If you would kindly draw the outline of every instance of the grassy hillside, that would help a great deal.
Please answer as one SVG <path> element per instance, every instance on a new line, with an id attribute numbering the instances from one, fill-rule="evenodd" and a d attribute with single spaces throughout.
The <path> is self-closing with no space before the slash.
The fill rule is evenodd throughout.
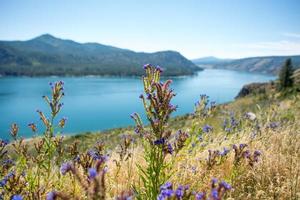
<path id="1" fill-rule="evenodd" d="M 277 75 L 280 69 L 284 63 L 287 58 L 291 58 L 294 66 L 296 68 L 300 68 L 300 56 L 294 55 L 296 56 L 276 56 L 258 57 L 254 57 L 238 59 L 227 60 L 225 59 L 213 59 L 207 60 L 206 58 L 202 59 L 197 59 L 193 60 L 194 63 L 202 67 L 214 68 L 219 69 L 224 69 L 235 70 L 252 72 L 263 73 L 272 74 Z"/>
<path id="2" fill-rule="evenodd" d="M 66 123 L 65 119 L 60 120 L 58 125 L 52 125 L 51 120 L 55 113 L 60 110 L 59 103 L 62 97 L 62 83 L 56 83 L 52 89 L 53 94 L 50 106 L 52 111 L 52 117 L 47 118 L 40 110 L 39 114 L 45 125 L 46 129 L 44 137 L 25 142 L 17 138 L 18 127 L 13 124 L 11 132 L 16 140 L 7 145 L 3 141 L 0 145 L 10 153 L 4 153 L 0 160 L 4 167 L 0 170 L 0 189 L 5 200 L 20 194 L 24 199 L 84 199 L 205 199 L 268 199 L 300 199 L 300 133 L 299 124 L 300 109 L 299 92 L 284 96 L 274 90 L 268 90 L 264 93 L 249 95 L 230 103 L 216 106 L 205 94 L 201 96 L 195 106 L 195 112 L 179 117 L 168 119 L 170 113 L 177 109 L 169 103 L 173 96 L 169 86 L 170 82 L 158 85 L 160 71 L 149 65 L 144 82 L 146 96 L 140 96 L 145 106 L 150 125 L 145 126 L 140 122 L 137 113 L 131 116 L 137 123 L 136 127 L 121 128 L 97 133 L 87 133 L 75 136 L 62 138 L 56 134 Z M 14 160 L 14 165 L 7 164 L 9 157 Z M 36 131 L 34 124 L 30 124 L 32 130 Z"/>
<path id="3" fill-rule="evenodd" d="M 152 53 L 135 52 L 133 51 L 95 43 L 78 43 L 71 40 L 65 40 L 54 37 L 48 34 L 26 41 L 0 41 L 0 75 L 7 75 L 18 76 L 22 75 L 31 76 L 42 76 L 57 75 L 61 76 L 70 75 L 76 76 L 89 75 L 109 75 L 122 76 L 143 75 L 143 70 L 140 66 L 146 63 L 151 63 L 155 65 L 159 64 L 164 67 L 165 73 L 163 74 L 167 76 L 192 75 L 201 69 L 177 52 L 173 51 L 164 51 Z"/>

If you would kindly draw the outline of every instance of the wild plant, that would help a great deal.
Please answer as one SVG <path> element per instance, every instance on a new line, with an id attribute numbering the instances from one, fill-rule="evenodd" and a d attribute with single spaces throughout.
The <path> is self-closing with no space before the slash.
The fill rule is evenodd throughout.
<path id="1" fill-rule="evenodd" d="M 148 64 L 144 66 L 146 74 L 143 78 L 144 91 L 146 96 L 140 94 L 140 98 L 142 99 L 147 118 L 150 124 L 150 130 L 145 128 L 140 117 L 136 112 L 130 116 L 135 120 L 136 126 L 135 131 L 142 137 L 144 149 L 144 159 L 146 163 L 146 166 L 138 165 L 140 177 L 143 184 L 143 186 L 136 189 L 138 199 L 156 199 L 159 193 L 160 186 L 168 180 L 170 174 L 167 173 L 167 168 L 170 163 L 166 159 L 166 155 L 173 152 L 173 147 L 171 144 L 171 131 L 167 129 L 168 121 L 172 113 L 176 110 L 176 106 L 171 104 L 171 100 L 175 95 L 172 89 L 168 89 L 172 81 L 168 80 L 164 83 L 160 83 L 160 77 L 162 70 L 160 67 L 155 67 Z M 178 143 L 177 148 L 182 147 L 182 145 Z M 179 136 L 181 140 L 186 138 Z M 183 141 L 179 143 L 185 142 Z"/>
<path id="2" fill-rule="evenodd" d="M 235 112 L 230 112 L 228 117 L 225 117 L 224 121 L 223 122 L 223 129 L 227 134 L 234 133 L 235 133 L 241 130 L 241 124 L 242 126 L 241 120 L 236 117 L 234 113 Z"/>
<path id="3" fill-rule="evenodd" d="M 198 119 L 204 119 L 208 117 L 213 114 L 216 109 L 216 102 L 214 101 L 210 101 L 208 96 L 205 94 L 201 94 L 200 96 L 200 100 L 195 103 L 195 107 L 194 116 L 198 117 Z"/>
<path id="4" fill-rule="evenodd" d="M 176 188 L 178 189 L 173 190 L 173 185 L 170 181 L 166 183 L 160 187 L 160 193 L 157 199 L 160 200 L 181 200 L 185 199 L 206 200 L 222 200 L 226 193 L 232 189 L 231 185 L 223 181 L 218 182 L 218 180 L 214 178 L 211 183 L 210 188 L 210 192 L 208 193 L 204 190 L 201 191 L 203 192 L 199 192 L 191 191 L 189 186 L 185 186 L 181 185 Z"/>
<path id="5" fill-rule="evenodd" d="M 105 166 L 106 159 L 102 157 L 95 159 L 91 167 L 86 170 L 80 170 L 80 167 L 75 164 L 74 161 L 70 161 L 66 162 L 61 165 L 60 171 L 62 175 L 67 175 L 68 173 L 75 178 L 77 183 L 81 186 L 82 190 L 84 193 L 82 194 L 83 198 L 91 199 L 96 200 L 103 200 L 106 198 L 106 194 L 105 175 L 107 170 Z M 66 200 L 77 199 L 82 199 L 82 197 L 75 195 L 74 191 L 70 194 L 63 192 L 55 191 L 55 190 L 48 193 L 46 199 L 49 200 L 53 200 L 58 198 Z"/>
<path id="6" fill-rule="evenodd" d="M 215 150 L 208 150 L 208 158 L 206 159 L 207 167 L 208 170 L 212 169 L 215 165 L 219 165 L 225 161 L 228 156 L 228 153 L 231 151 L 227 148 L 224 148 L 223 151 Z"/>

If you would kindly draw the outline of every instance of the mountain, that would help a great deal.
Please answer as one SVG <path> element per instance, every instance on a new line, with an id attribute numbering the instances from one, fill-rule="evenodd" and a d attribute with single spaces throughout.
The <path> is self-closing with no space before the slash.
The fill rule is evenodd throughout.
<path id="1" fill-rule="evenodd" d="M 48 34 L 46 34 L 27 41 L 0 41 L 0 75 L 11 75 L 16 76 L 20 75 L 35 76 L 62 75 L 72 75 L 76 76 L 85 75 L 115 75 L 119 76 L 134 75 L 139 75 L 143 74 L 142 66 L 147 63 L 163 66 L 164 71 L 164 75 L 168 76 L 187 75 L 191 75 L 202 69 L 200 68 L 177 52 L 173 51 L 164 51 L 152 53 L 136 52 L 111 46 L 94 43 L 80 43 L 70 40 L 60 39 Z"/>
<path id="2" fill-rule="evenodd" d="M 216 64 L 221 63 L 232 61 L 232 59 L 223 59 L 211 56 L 207 57 L 204 57 L 196 59 L 191 60 L 196 64 L 199 65 L 212 65 Z"/>
<path id="3" fill-rule="evenodd" d="M 205 58 L 193 60 L 194 63 L 202 67 L 207 67 L 211 68 L 224 69 L 237 70 L 253 72 L 272 74 L 277 74 L 287 58 L 291 58 L 292 60 L 293 66 L 296 68 L 300 68 L 300 55 L 297 55 L 293 56 L 276 56 L 258 57 L 254 57 L 238 59 L 209 59 Z"/>

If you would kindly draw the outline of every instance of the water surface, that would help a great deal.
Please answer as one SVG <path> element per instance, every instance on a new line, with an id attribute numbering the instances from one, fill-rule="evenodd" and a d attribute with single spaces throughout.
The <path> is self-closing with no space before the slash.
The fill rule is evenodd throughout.
<path id="1" fill-rule="evenodd" d="M 28 137 L 33 136 L 27 125 L 30 122 L 38 123 L 38 128 L 42 129 L 36 109 L 40 109 L 48 113 L 50 112 L 41 96 L 46 95 L 50 95 L 49 82 L 60 80 L 65 82 L 65 96 L 63 100 L 64 106 L 59 117 L 65 116 L 69 119 L 64 130 L 64 134 L 73 134 L 86 131 L 93 131 L 119 127 L 124 126 L 135 125 L 129 115 L 133 112 L 143 113 L 142 103 L 138 97 L 143 91 L 141 79 L 137 78 L 97 77 L 46 77 L 40 78 L 18 77 L 0 77 L 0 137 L 5 138 L 9 137 L 9 127 L 12 122 L 18 123 L 20 127 L 20 132 L 23 136 Z M 197 76 L 173 78 L 173 83 L 171 86 L 177 94 L 172 103 L 178 105 L 178 111 L 173 115 L 179 115 L 192 112 L 194 108 L 194 104 L 199 98 L 199 94 L 208 94 L 210 98 L 218 103 L 222 103 L 232 101 L 244 84 L 254 82 L 262 82 L 274 79 L 276 77 L 266 75 L 224 70 L 207 69 L 198 73 Z"/>

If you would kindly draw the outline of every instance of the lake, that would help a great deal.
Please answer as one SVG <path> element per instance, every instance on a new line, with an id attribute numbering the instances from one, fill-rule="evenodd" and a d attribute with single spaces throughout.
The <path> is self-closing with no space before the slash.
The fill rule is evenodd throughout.
<path id="1" fill-rule="evenodd" d="M 134 125 L 134 121 L 130 118 L 130 114 L 134 112 L 143 113 L 142 103 L 138 96 L 143 92 L 141 79 L 137 77 L 122 78 L 112 77 L 44 77 L 40 78 L 18 77 L 0 77 L 0 138 L 8 138 L 10 124 L 16 122 L 20 128 L 20 134 L 25 137 L 29 137 L 33 135 L 27 126 L 28 123 L 33 122 L 38 124 L 38 129 L 42 130 L 42 125 L 36 112 L 37 108 L 48 114 L 49 109 L 42 98 L 43 95 L 50 95 L 50 89 L 49 82 L 60 80 L 65 81 L 65 97 L 63 98 L 64 106 L 59 117 L 66 116 L 68 121 L 64 130 L 63 134 L 73 134 L 88 131 L 94 131 L 125 126 Z M 178 109 L 174 116 L 192 112 L 194 109 L 194 104 L 199 98 L 200 93 L 209 95 L 211 100 L 221 103 L 232 101 L 244 84 L 255 82 L 262 82 L 276 79 L 274 76 L 225 70 L 206 69 L 191 77 L 181 77 L 173 78 L 173 82 L 171 86 L 177 94 L 172 103 L 178 105 Z"/>

